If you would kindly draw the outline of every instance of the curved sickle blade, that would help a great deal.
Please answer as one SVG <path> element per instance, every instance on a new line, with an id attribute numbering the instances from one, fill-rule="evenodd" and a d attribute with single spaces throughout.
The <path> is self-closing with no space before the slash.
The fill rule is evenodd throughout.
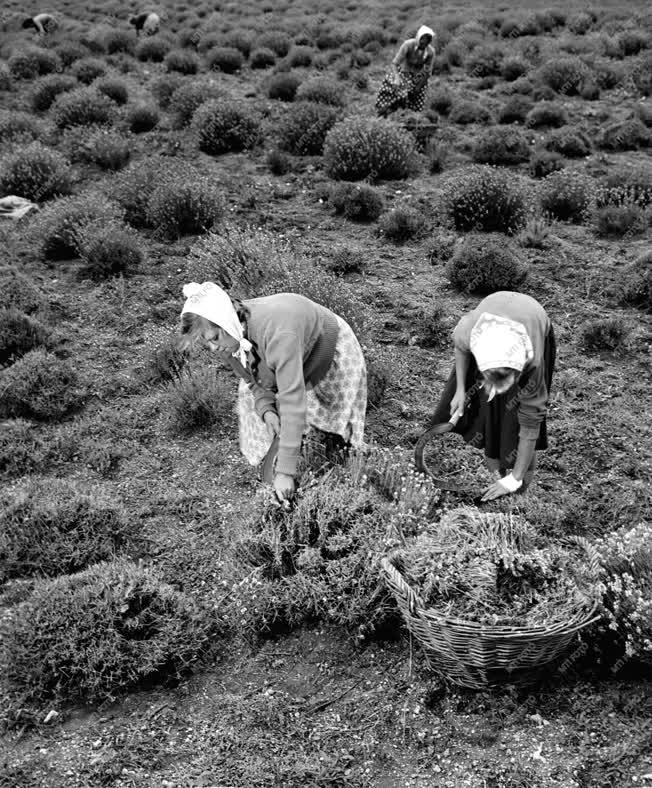
<path id="1" fill-rule="evenodd" d="M 419 438 L 415 446 L 414 459 L 415 464 L 418 470 L 431 478 L 436 487 L 442 490 L 454 492 L 470 497 L 476 505 L 482 503 L 481 498 L 476 489 L 455 484 L 449 481 L 434 476 L 428 467 L 425 461 L 424 456 L 425 447 L 432 437 L 445 434 L 453 430 L 461 415 L 458 413 L 453 416 L 450 421 L 434 425 L 423 433 Z"/>
<path id="2" fill-rule="evenodd" d="M 446 433 L 452 430 L 455 425 L 451 420 L 449 422 L 437 424 L 425 431 L 419 438 L 415 447 L 414 459 L 417 469 L 421 472 L 433 476 L 428 468 L 424 458 L 424 451 L 426 445 L 432 437 Z"/>
<path id="3" fill-rule="evenodd" d="M 261 477 L 264 482 L 272 484 L 274 480 L 275 461 L 278 453 L 279 443 L 279 437 L 277 434 L 273 440 L 268 451 L 261 464 Z"/>

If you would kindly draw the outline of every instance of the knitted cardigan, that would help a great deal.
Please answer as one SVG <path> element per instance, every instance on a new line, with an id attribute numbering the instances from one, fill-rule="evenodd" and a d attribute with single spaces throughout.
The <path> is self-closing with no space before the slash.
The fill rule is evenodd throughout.
<path id="1" fill-rule="evenodd" d="M 279 446 L 276 467 L 277 472 L 292 475 L 296 473 L 302 438 L 306 423 L 306 386 L 313 387 L 323 379 L 333 361 L 338 334 L 337 318 L 333 312 L 303 296 L 291 293 L 282 293 L 243 301 L 250 313 L 247 322 L 247 336 L 259 358 L 256 375 L 259 385 L 254 391 L 255 409 L 261 418 L 269 411 L 278 412 L 281 424 Z"/>

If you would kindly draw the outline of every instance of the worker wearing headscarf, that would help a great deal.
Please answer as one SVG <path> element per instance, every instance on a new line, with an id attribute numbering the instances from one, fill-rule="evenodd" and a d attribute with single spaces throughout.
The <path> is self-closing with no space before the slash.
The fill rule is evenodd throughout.
<path id="1" fill-rule="evenodd" d="M 455 364 L 430 425 L 458 419 L 453 431 L 462 434 L 467 443 L 484 450 L 488 467 L 500 477 L 484 492 L 483 501 L 528 488 L 536 465 L 536 449 L 547 449 L 547 405 L 554 367 L 556 350 L 553 326 L 543 307 L 533 297 L 517 292 L 501 291 L 492 294 L 481 301 L 476 308 L 462 317 L 453 331 Z"/>
<path id="2" fill-rule="evenodd" d="M 405 108 L 418 112 L 423 111 L 428 82 L 432 71 L 435 53 L 433 46 L 434 31 L 423 24 L 417 32 L 416 37 L 404 41 L 393 60 L 391 67 L 380 88 L 376 102 L 376 110 L 380 116 L 384 116 L 399 108 Z"/>
<path id="3" fill-rule="evenodd" d="M 140 36 L 141 31 L 146 36 L 151 36 L 157 33 L 160 27 L 160 18 L 158 14 L 153 12 L 146 12 L 129 17 L 129 23 L 136 28 L 137 36 Z"/>
<path id="4" fill-rule="evenodd" d="M 35 29 L 41 38 L 49 33 L 53 33 L 58 27 L 57 19 L 51 13 L 40 13 L 32 17 L 28 18 L 23 21 L 22 26 L 23 29 Z"/>
<path id="5" fill-rule="evenodd" d="M 251 465 L 258 465 L 263 461 L 275 436 L 279 437 L 273 485 L 278 497 L 283 500 L 294 492 L 302 439 L 307 428 L 312 427 L 329 436 L 326 445 L 362 447 L 367 396 L 366 367 L 362 350 L 351 328 L 345 320 L 328 309 L 298 294 L 282 293 L 236 302 L 214 282 L 185 284 L 183 292 L 186 297 L 181 316 L 181 331 L 187 341 L 198 340 L 212 351 L 237 358 L 243 367 L 238 395 L 238 407 L 241 451 Z"/>

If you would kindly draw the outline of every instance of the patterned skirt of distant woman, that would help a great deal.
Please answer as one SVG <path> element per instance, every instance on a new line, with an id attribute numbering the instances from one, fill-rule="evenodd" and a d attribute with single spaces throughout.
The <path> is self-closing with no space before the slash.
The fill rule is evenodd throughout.
<path id="1" fill-rule="evenodd" d="M 346 321 L 338 316 L 338 335 L 333 360 L 324 378 L 314 387 L 306 389 L 306 427 L 312 427 L 325 433 L 339 435 L 344 442 L 354 448 L 361 448 L 365 445 L 363 437 L 367 398 L 367 380 L 366 365 L 361 347 L 353 331 Z M 263 421 L 255 411 L 253 394 L 242 379 L 239 384 L 237 407 L 239 422 L 240 450 L 251 465 L 259 465 L 269 450 L 272 440 Z"/>
<path id="2" fill-rule="evenodd" d="M 419 112 L 423 111 L 428 85 L 428 80 L 423 81 L 423 74 L 410 72 L 399 69 L 400 78 L 397 85 L 393 73 L 387 73 L 380 87 L 376 102 L 376 110 L 379 115 L 385 115 L 401 108 Z"/>

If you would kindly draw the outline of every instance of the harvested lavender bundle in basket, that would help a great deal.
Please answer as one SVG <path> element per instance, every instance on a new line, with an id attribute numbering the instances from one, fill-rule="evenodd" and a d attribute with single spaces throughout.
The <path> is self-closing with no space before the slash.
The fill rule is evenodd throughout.
<path id="1" fill-rule="evenodd" d="M 577 613 L 590 607 L 599 593 L 600 583 L 598 561 L 587 560 L 588 544 L 551 544 L 541 544 L 534 528 L 524 520 L 502 513 L 484 513 L 470 507 L 462 507 L 446 513 L 432 530 L 410 539 L 393 557 L 394 564 L 425 605 L 439 616 L 495 626 L 518 627 L 547 627 L 564 622 Z"/>

